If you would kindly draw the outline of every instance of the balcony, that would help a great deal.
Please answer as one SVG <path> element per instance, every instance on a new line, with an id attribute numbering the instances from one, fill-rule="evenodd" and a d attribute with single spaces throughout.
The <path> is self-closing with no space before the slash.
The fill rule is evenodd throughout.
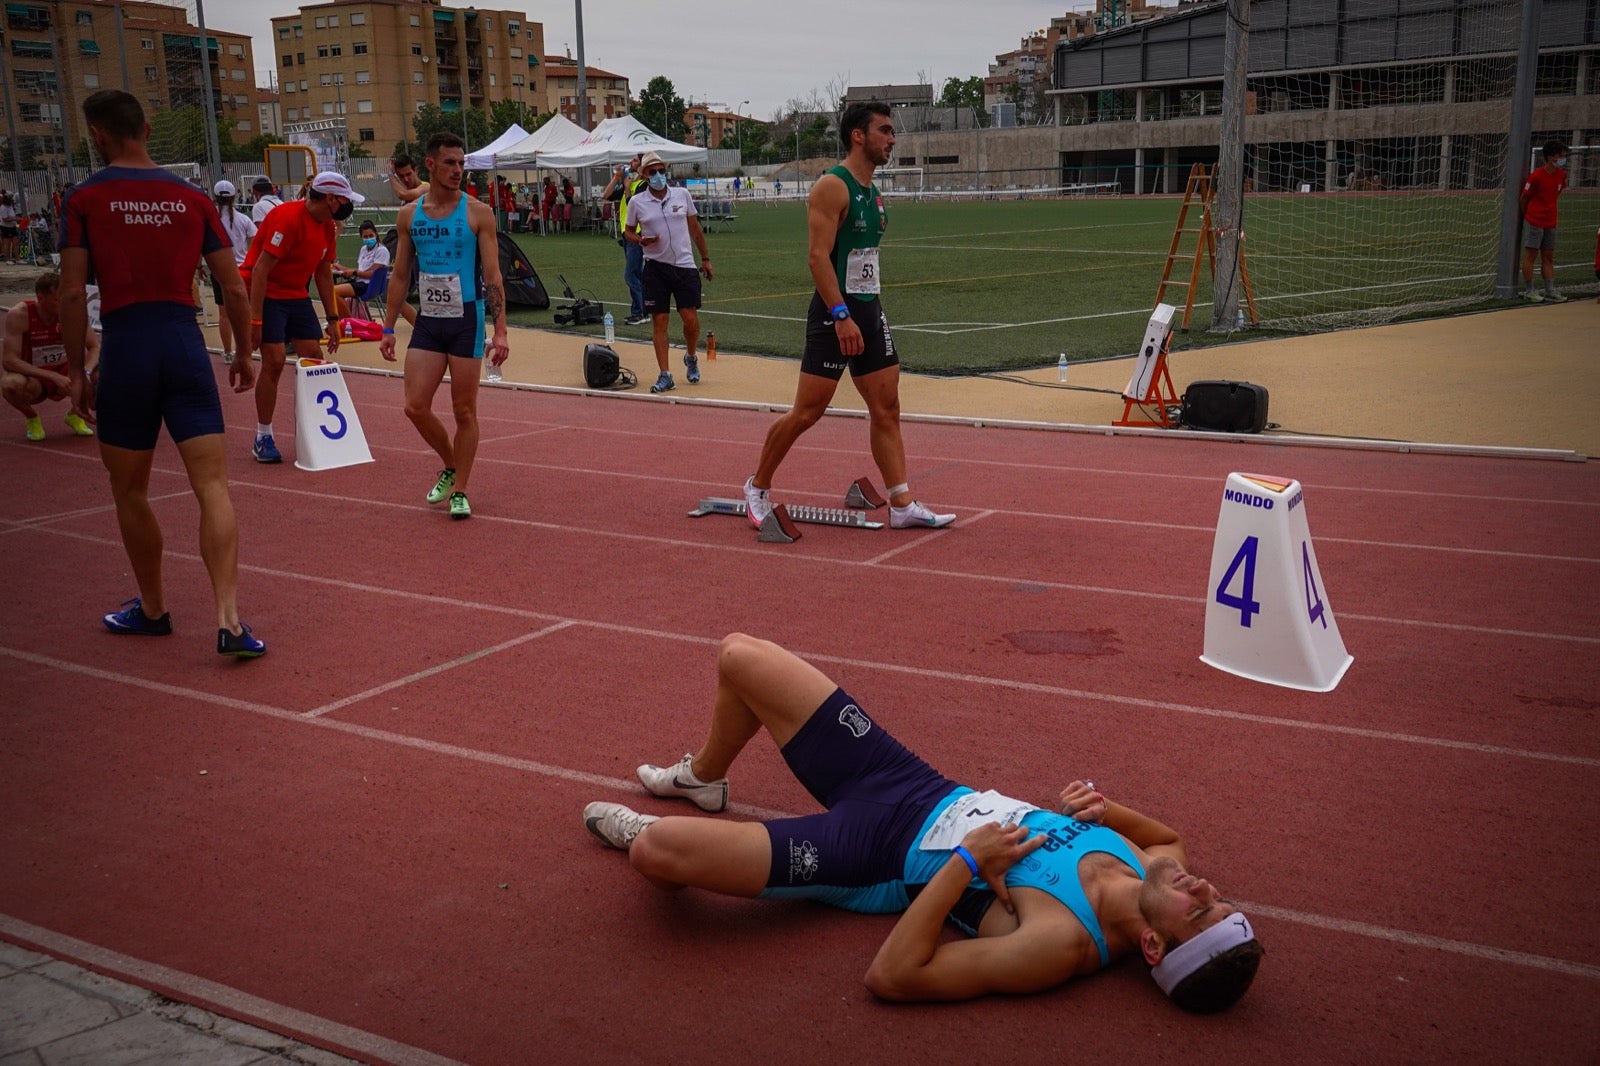
<path id="1" fill-rule="evenodd" d="M 436 53 L 436 61 L 438 66 L 442 69 L 458 69 L 458 64 L 454 56 L 453 52 L 446 50 L 441 50 Z"/>

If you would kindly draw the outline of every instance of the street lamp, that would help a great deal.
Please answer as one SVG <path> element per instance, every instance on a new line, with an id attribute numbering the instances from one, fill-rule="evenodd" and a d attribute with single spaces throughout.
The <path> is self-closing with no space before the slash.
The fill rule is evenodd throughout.
<path id="1" fill-rule="evenodd" d="M 736 129 L 736 141 L 740 159 L 740 165 L 742 168 L 742 135 L 743 111 L 750 101 L 748 99 L 740 103 L 739 112 L 735 117 Z"/>

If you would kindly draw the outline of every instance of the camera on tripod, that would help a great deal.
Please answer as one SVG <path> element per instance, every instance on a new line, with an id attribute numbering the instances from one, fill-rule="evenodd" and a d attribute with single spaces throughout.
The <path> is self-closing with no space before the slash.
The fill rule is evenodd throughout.
<path id="1" fill-rule="evenodd" d="M 557 307 L 554 316 L 554 323 L 561 326 L 576 325 L 595 325 L 603 323 L 604 313 L 604 306 L 601 302 L 577 296 L 563 275 L 557 275 L 561 282 L 564 296 L 571 302 Z"/>

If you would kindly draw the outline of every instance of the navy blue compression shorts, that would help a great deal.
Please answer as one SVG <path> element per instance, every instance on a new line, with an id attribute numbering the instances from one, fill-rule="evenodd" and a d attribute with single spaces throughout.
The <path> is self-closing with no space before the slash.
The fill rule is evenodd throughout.
<path id="1" fill-rule="evenodd" d="M 135 451 L 154 449 L 162 422 L 175 442 L 224 431 L 224 421 L 212 363 L 191 306 L 154 302 L 128 305 L 104 316 L 97 402 L 97 433 L 102 443 Z"/>
<path id="2" fill-rule="evenodd" d="M 324 328 L 317 316 L 309 297 L 288 300 L 268 298 L 264 299 L 262 321 L 262 344 L 282 344 L 298 340 L 320 341 L 324 335 Z"/>

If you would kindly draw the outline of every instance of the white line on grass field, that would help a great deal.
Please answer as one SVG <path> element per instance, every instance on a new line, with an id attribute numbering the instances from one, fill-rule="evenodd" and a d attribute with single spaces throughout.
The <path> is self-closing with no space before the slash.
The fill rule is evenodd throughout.
<path id="1" fill-rule="evenodd" d="M 307 1039 L 346 1049 L 365 1058 L 405 1066 L 463 1066 L 456 1060 L 246 993 L 199 976 L 130 956 L 0 913 L 0 934 L 97 971 L 117 975 L 143 988 L 170 990 L 182 1001 L 214 1005 L 222 1014 L 255 1022 L 277 1033 L 304 1035 Z M 267 1052 L 259 1052 L 260 1059 L 246 1051 L 240 1060 L 267 1061 Z M 95 1054 L 96 1061 L 110 1061 Z"/>
<path id="2" fill-rule="evenodd" d="M 421 738 L 329 718 L 308 718 L 293 712 L 194 692 L 190 696 L 198 702 L 252 711 L 286 722 L 325 728 L 366 739 L 474 762 L 632 794 L 637 788 L 637 782 Z M 1407 945 L 1586 978 L 1600 978 L 1600 967 L 1380 926 L 1258 903 L 1250 907 L 1280 920 L 1298 922 L 1321 929 L 1371 937 Z M 100 680 L 174 694 L 171 686 L 162 686 L 137 677 L 0 646 L 1 655 Z M 819 656 L 801 651 L 802 657 L 900 673 L 932 675 L 945 679 L 993 684 L 996 680 L 868 661 Z M 705 645 L 718 643 L 709 638 L 602 625 L 596 628 L 625 631 Z M 764 820 L 793 817 L 793 813 L 735 805 L 729 809 L 739 814 Z M 1491 746 L 1451 742 L 1443 746 L 1495 754 L 1534 755 Z M 1292 723 L 1337 732 L 1350 732 L 1382 739 L 1404 739 L 1400 736 L 1307 723 Z M 1071 695 L 1072 690 L 1007 682 L 1002 687 Z M 1115 702 L 1176 708 L 1181 706 L 1120 696 Z M 1600 760 L 1558 756 L 1557 761 L 1600 767 Z M 1272 721 L 1261 716 L 1221 714 L 1248 721 Z"/>

